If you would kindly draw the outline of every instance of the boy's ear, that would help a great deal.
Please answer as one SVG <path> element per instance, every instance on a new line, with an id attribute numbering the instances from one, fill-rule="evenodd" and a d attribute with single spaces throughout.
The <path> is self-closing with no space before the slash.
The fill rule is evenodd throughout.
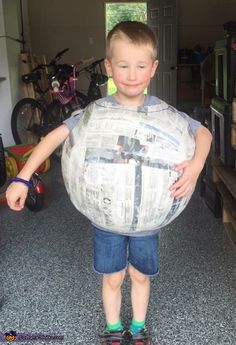
<path id="1" fill-rule="evenodd" d="M 157 61 L 156 59 L 153 63 L 151 77 L 153 77 L 155 73 L 159 63 L 158 59 Z"/>
<path id="2" fill-rule="evenodd" d="M 106 72 L 108 76 L 108 77 L 112 77 L 112 70 L 110 61 L 106 58 L 104 60 L 104 65 Z"/>

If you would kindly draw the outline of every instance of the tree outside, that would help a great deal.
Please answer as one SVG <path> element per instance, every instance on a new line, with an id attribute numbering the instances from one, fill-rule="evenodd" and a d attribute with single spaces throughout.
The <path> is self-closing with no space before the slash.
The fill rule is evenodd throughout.
<path id="1" fill-rule="evenodd" d="M 135 3 L 131 2 L 133 3 L 106 3 L 106 34 L 118 23 L 122 21 L 129 20 L 135 20 L 140 21 L 146 23 L 147 21 L 147 6 L 146 2 L 141 2 Z"/>
<path id="2" fill-rule="evenodd" d="M 116 2 L 118 3 L 106 3 L 106 36 L 110 30 L 118 23 L 122 21 L 130 20 L 134 20 L 144 22 L 142 23 L 147 23 L 147 3 L 145 2 L 132 2 L 122 3 Z M 112 79 L 113 78 L 109 78 L 108 85 L 108 95 L 115 93 L 116 89 Z"/>

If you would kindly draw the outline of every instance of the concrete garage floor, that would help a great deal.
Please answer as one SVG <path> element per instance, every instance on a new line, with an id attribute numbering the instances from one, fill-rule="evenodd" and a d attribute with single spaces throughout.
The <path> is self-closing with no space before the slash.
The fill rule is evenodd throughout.
<path id="1" fill-rule="evenodd" d="M 98 344 L 97 332 L 102 330 L 104 325 L 102 306 L 100 300 L 101 277 L 92 271 L 92 231 L 89 221 L 79 214 L 70 202 L 65 190 L 61 176 L 59 163 L 54 162 L 53 167 L 44 177 L 47 187 L 47 204 L 40 213 L 32 213 L 26 209 L 19 213 L 11 211 L 5 206 L 0 207 L 0 268 L 1 281 L 0 290 L 0 330 L 2 336 L 11 330 L 26 334 L 63 335 L 65 340 L 53 343 L 72 344 Z M 196 191 L 184 213 L 161 233 L 160 252 L 161 268 L 159 277 L 152 279 L 152 292 L 147 323 L 156 345 L 211 345 L 236 344 L 236 251 L 225 233 L 220 219 L 215 219 Z M 129 324 L 131 316 L 129 292 L 130 283 L 127 277 L 123 287 L 124 297 L 122 309 L 122 319 L 125 324 Z M 21 344 L 39 344 L 39 341 L 26 341 Z"/>

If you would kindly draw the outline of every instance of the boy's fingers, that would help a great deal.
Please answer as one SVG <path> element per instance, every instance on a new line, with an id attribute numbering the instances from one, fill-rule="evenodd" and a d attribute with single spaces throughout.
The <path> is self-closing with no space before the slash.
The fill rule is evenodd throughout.
<path id="1" fill-rule="evenodd" d="M 185 182 L 186 181 L 182 178 L 179 179 L 179 180 L 172 185 L 171 185 L 169 189 L 170 191 L 175 190 L 181 187 Z"/>
<path id="2" fill-rule="evenodd" d="M 24 207 L 25 202 L 26 198 L 27 195 L 23 196 L 20 196 L 16 198 L 7 197 L 7 202 L 9 207 L 14 210 L 22 210 Z"/>
<path id="3" fill-rule="evenodd" d="M 13 210 L 19 211 L 23 209 L 27 195 L 28 191 L 28 187 L 18 183 L 18 184 L 13 182 L 8 188 L 6 191 L 6 199 L 9 207 Z"/>
<path id="4" fill-rule="evenodd" d="M 172 196 L 177 199 L 188 196 L 192 191 L 193 190 L 192 186 L 191 186 L 187 183 L 184 185 L 179 189 L 172 193 Z"/>
<path id="5" fill-rule="evenodd" d="M 22 209 L 23 208 L 18 205 L 13 205 L 15 206 L 10 206 L 10 210 L 11 209 L 15 211 L 21 211 Z"/>
<path id="6" fill-rule="evenodd" d="M 15 201 L 16 200 L 12 200 L 8 198 L 7 200 L 8 206 L 12 209 L 18 209 L 18 204 L 17 200 Z"/>
<path id="7" fill-rule="evenodd" d="M 181 163 L 176 165 L 175 168 L 176 172 L 177 171 L 181 170 L 187 167 L 185 166 L 188 166 L 189 162 L 187 161 L 185 161 Z"/>
<path id="8" fill-rule="evenodd" d="M 180 181 L 177 182 L 175 183 L 169 187 L 170 192 L 171 191 L 176 190 L 179 186 L 178 182 Z"/>
<path id="9" fill-rule="evenodd" d="M 19 206 L 22 210 L 24 207 L 25 202 L 26 198 L 26 195 L 25 197 L 21 197 L 19 200 Z"/>
<path id="10" fill-rule="evenodd" d="M 171 198 L 172 197 L 178 198 L 184 196 L 188 189 L 188 183 L 186 182 L 187 183 L 180 185 L 182 186 L 178 188 L 178 187 L 173 190 L 171 194 Z"/>

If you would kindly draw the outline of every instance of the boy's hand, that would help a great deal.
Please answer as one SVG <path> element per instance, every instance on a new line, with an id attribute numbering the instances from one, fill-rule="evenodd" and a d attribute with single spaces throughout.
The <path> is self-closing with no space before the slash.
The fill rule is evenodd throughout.
<path id="1" fill-rule="evenodd" d="M 197 161 L 193 159 L 191 160 L 185 161 L 177 165 L 176 166 L 176 171 L 180 171 L 183 170 L 183 172 L 181 176 L 177 182 L 172 185 L 169 189 L 172 193 L 171 192 L 171 196 L 177 199 L 190 195 L 194 189 L 199 175 L 203 167 L 201 163 L 195 162 Z"/>
<path id="2" fill-rule="evenodd" d="M 6 197 L 8 205 L 12 210 L 19 211 L 23 209 L 28 192 L 28 187 L 21 183 L 18 183 L 14 182 L 10 184 L 6 191 Z"/>

